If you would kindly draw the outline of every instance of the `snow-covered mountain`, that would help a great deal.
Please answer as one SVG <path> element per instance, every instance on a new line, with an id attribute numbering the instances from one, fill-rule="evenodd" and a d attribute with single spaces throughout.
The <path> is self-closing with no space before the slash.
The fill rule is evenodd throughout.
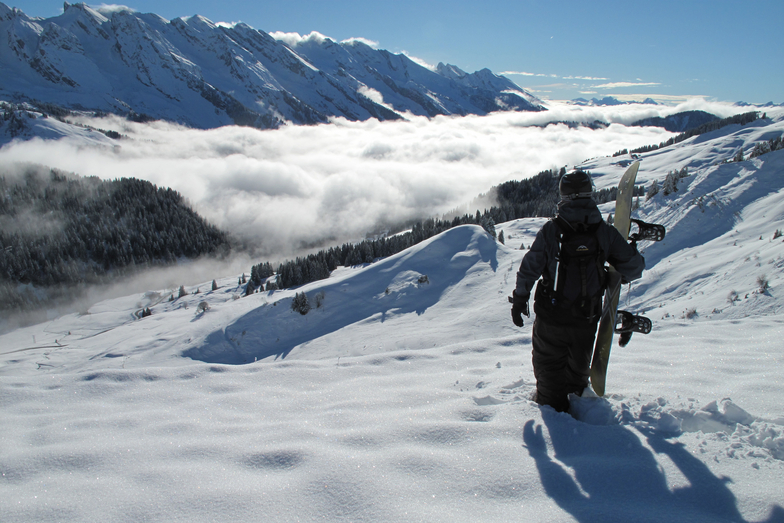
<path id="1" fill-rule="evenodd" d="M 278 40 L 266 33 L 243 24 L 216 24 L 200 15 L 168 21 L 159 16 L 111 8 L 102 9 L 66 2 L 63 15 L 46 19 L 28 17 L 22 11 L 0 4 L 0 96 L 7 100 L 33 99 L 75 109 L 139 115 L 178 122 L 197 128 L 211 128 L 229 124 L 273 128 L 284 122 L 309 124 L 328 121 L 331 116 L 354 120 L 403 118 L 406 113 L 428 116 L 478 114 L 507 110 L 542 111 L 541 102 L 506 78 L 495 75 L 486 69 L 468 75 L 455 66 L 440 64 L 434 72 L 404 56 L 373 48 L 358 40 L 340 43 L 316 34 L 307 38 Z"/>
<path id="2" fill-rule="evenodd" d="M 642 246 L 648 265 L 642 279 L 623 291 L 621 308 L 649 315 L 655 328 L 649 336 L 635 334 L 627 348 L 613 347 L 606 396 L 573 398 L 571 416 L 530 402 L 535 383 L 530 363 L 531 320 L 521 330 L 512 325 L 506 298 L 514 287 L 517 267 L 545 218 L 499 223 L 507 242 L 501 245 L 478 226 L 456 227 L 398 254 L 364 266 L 339 268 L 330 278 L 295 289 L 242 295 L 237 274 L 218 279 L 215 291 L 206 280 L 185 287 L 189 294 L 169 300 L 174 287 L 101 302 L 84 311 L 0 336 L 0 404 L 3 444 L 0 454 L 0 508 L 4 521 L 171 520 L 279 520 L 476 522 L 530 519 L 545 521 L 692 521 L 707 522 L 784 521 L 784 398 L 781 391 L 784 269 L 784 149 L 749 158 L 758 145 L 784 134 L 784 115 L 727 127 L 640 155 L 639 183 L 662 182 L 670 171 L 686 169 L 674 192 L 641 199 L 635 216 L 668 226 L 665 241 Z M 632 158 L 603 156 L 584 161 L 599 189 L 615 185 Z M 305 316 L 290 308 L 296 293 L 306 293 L 313 307 Z"/>

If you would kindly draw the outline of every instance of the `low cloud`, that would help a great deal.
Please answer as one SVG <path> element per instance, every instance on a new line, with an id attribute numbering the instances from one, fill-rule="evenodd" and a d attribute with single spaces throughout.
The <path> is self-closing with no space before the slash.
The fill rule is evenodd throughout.
<path id="1" fill-rule="evenodd" d="M 236 253 L 232 258 L 219 260 L 207 258 L 183 262 L 167 267 L 149 268 L 133 274 L 126 274 L 107 283 L 74 288 L 57 288 L 47 293 L 49 298 L 41 309 L 17 310 L 4 309 L 0 318 L 0 334 L 25 326 L 46 321 L 58 316 L 71 313 L 86 314 L 93 304 L 113 298 L 138 294 L 139 308 L 150 305 L 149 299 L 145 299 L 146 292 L 152 290 L 163 291 L 164 297 L 176 292 L 180 286 L 184 285 L 189 293 L 199 290 L 203 292 L 210 290 L 212 280 L 233 275 L 248 274 L 251 266 L 255 262 L 243 253 Z M 228 288 L 224 279 L 222 291 L 238 296 L 242 294 L 243 288 L 231 281 Z M 32 292 L 42 294 L 42 290 L 34 290 L 31 285 L 20 285 L 16 291 L 22 293 Z"/>
<path id="2" fill-rule="evenodd" d="M 273 38 L 284 43 L 290 47 L 295 47 L 310 41 L 314 41 L 319 44 L 320 44 L 327 40 L 331 40 L 330 38 L 316 31 L 314 31 L 307 35 L 303 36 L 295 32 L 283 32 L 275 31 L 268 34 Z"/>
<path id="3" fill-rule="evenodd" d="M 339 43 L 344 44 L 352 45 L 355 43 L 359 43 L 364 44 L 372 48 L 377 49 L 379 45 L 379 43 L 375 41 L 360 37 L 353 37 L 355 38 L 350 38 L 342 41 Z"/>
<path id="4" fill-rule="evenodd" d="M 504 71 L 498 74 L 505 75 L 514 75 L 532 77 L 559 78 L 567 80 L 603 81 L 609 80 L 607 78 L 601 77 L 579 76 L 564 76 L 553 74 L 534 73 L 522 71 Z M 653 84 L 641 84 L 644 85 L 655 85 Z"/>
<path id="5" fill-rule="evenodd" d="M 423 118 L 407 115 L 408 120 L 392 122 L 335 120 L 330 124 L 311 126 L 290 126 L 268 131 L 232 126 L 209 130 L 195 130 L 163 122 L 139 124 L 113 117 L 81 120 L 95 127 L 114 130 L 126 136 L 115 148 L 90 145 L 77 137 L 49 140 L 14 141 L 0 149 L 0 162 L 37 162 L 77 174 L 102 178 L 135 177 L 179 191 L 203 217 L 254 247 L 257 259 L 275 261 L 301 254 L 309 247 L 360 240 L 366 235 L 405 222 L 444 214 L 471 201 L 503 181 L 524 179 L 546 169 L 577 165 L 585 159 L 664 141 L 672 134 L 657 128 L 625 127 L 638 119 L 700 108 L 724 117 L 739 111 L 729 105 L 693 100 L 680 107 L 632 105 L 612 107 L 583 107 L 554 103 L 548 111 L 533 113 L 497 113 L 485 116 Z M 547 124 L 554 121 L 591 123 L 597 119 L 612 124 L 603 130 Z"/>
<path id="6" fill-rule="evenodd" d="M 137 11 L 130 7 L 124 5 L 116 4 L 107 4 L 103 3 L 94 8 L 95 10 L 105 16 L 110 17 L 114 14 L 120 12 L 129 12 L 134 13 Z"/>
<path id="7" fill-rule="evenodd" d="M 215 25 L 221 27 L 232 29 L 239 25 L 243 23 L 242 21 L 236 21 L 232 22 L 215 22 Z"/>
<path id="8" fill-rule="evenodd" d="M 418 65 L 427 69 L 431 71 L 436 71 L 437 67 L 420 58 L 413 55 L 402 49 L 401 54 L 402 54 Z"/>
<path id="9" fill-rule="evenodd" d="M 551 74 L 533 73 L 521 71 L 504 71 L 498 74 L 503 75 L 515 75 L 533 77 L 541 77 L 558 78 L 558 75 Z"/>
<path id="10" fill-rule="evenodd" d="M 580 80 L 601 81 L 605 81 L 609 79 L 607 78 L 596 77 L 580 76 L 565 76 L 564 79 L 575 79 Z"/>
<path id="11" fill-rule="evenodd" d="M 649 82 L 612 82 L 610 83 L 602 84 L 594 86 L 594 88 L 608 89 L 621 88 L 631 87 L 652 86 L 657 86 L 661 83 Z"/>
<path id="12" fill-rule="evenodd" d="M 0 215 L 0 228 L 5 234 L 12 235 L 17 234 L 28 237 L 36 237 L 55 236 L 63 231 L 63 225 L 58 216 L 54 213 L 40 214 L 31 209 L 27 209 L 14 216 L 4 215 Z"/>
<path id="13" fill-rule="evenodd" d="M 268 34 L 273 38 L 282 42 L 290 47 L 294 47 L 314 40 L 317 44 L 321 44 L 328 40 L 335 41 L 336 40 L 316 31 L 314 31 L 304 36 L 294 32 L 285 32 L 275 31 Z M 354 37 L 343 40 L 339 43 L 351 45 L 358 43 L 367 45 L 375 49 L 379 44 L 378 42 L 368 39 L 360 37 Z"/>
<path id="14" fill-rule="evenodd" d="M 377 90 L 367 86 L 363 85 L 358 89 L 358 93 L 367 98 L 375 103 L 384 107 L 394 112 L 395 110 L 393 106 L 384 102 L 383 95 Z"/>
<path id="15" fill-rule="evenodd" d="M 513 75 L 529 77 L 546 78 L 559 78 L 565 80 L 578 80 L 587 82 L 602 81 L 606 81 L 610 79 L 603 77 L 580 76 L 570 75 L 565 76 L 553 74 L 534 73 L 522 71 L 504 71 L 498 74 L 505 75 Z M 640 87 L 657 86 L 662 84 L 655 82 L 646 82 L 639 81 L 635 82 L 612 82 L 589 86 L 592 89 L 609 89 L 635 87 Z"/>

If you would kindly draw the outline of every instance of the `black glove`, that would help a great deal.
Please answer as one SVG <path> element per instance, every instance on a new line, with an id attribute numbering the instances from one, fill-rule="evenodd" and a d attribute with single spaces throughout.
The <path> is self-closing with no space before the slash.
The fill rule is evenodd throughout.
<path id="1" fill-rule="evenodd" d="M 515 291 L 510 299 L 513 305 L 511 311 L 512 319 L 514 324 L 519 327 L 523 327 L 524 323 L 522 317 L 523 313 L 527 317 L 529 317 L 529 307 L 528 302 L 529 298 L 529 294 L 527 293 L 523 295 L 519 294 Z"/>

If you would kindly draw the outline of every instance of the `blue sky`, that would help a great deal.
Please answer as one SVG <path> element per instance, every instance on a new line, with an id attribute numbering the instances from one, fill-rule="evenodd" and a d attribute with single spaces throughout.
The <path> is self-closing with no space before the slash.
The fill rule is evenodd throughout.
<path id="1" fill-rule="evenodd" d="M 267 32 L 295 32 L 305 35 L 315 30 L 337 41 L 359 37 L 376 42 L 378 47 L 397 53 L 403 52 L 433 65 L 439 62 L 451 63 L 469 72 L 487 67 L 508 77 L 537 96 L 556 100 L 613 96 L 623 99 L 640 99 L 650 96 L 663 100 L 678 101 L 684 97 L 703 96 L 711 100 L 784 103 L 784 70 L 782 56 L 784 49 L 784 0 L 736 0 L 584 1 L 505 0 L 490 2 L 447 0 L 395 0 L 382 3 L 355 0 L 281 1 L 134 0 L 122 3 L 137 11 L 157 13 L 167 19 L 200 14 L 216 22 L 242 22 Z M 48 17 L 62 13 L 63 0 L 1 0 L 31 16 Z"/>

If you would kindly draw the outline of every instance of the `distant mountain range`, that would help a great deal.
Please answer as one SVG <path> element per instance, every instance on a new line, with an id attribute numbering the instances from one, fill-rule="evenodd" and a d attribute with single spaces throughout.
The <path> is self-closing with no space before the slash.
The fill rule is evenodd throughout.
<path id="1" fill-rule="evenodd" d="M 164 119 L 203 129 L 235 124 L 274 129 L 283 123 L 309 124 L 328 122 L 333 116 L 355 120 L 404 118 L 407 113 L 424 116 L 483 114 L 495 111 L 544 111 L 542 102 L 509 80 L 486 69 L 469 74 L 452 65 L 439 64 L 433 71 L 402 55 L 376 49 L 358 40 L 338 43 L 316 34 L 301 39 L 284 41 L 244 24 L 216 24 L 201 16 L 168 20 L 154 14 L 143 14 L 115 7 L 93 9 L 84 4 L 66 4 L 62 15 L 50 18 L 33 18 L 0 2 L 0 99 L 15 102 L 34 100 L 58 105 L 71 110 L 101 111 L 139 118 Z"/>
<path id="2" fill-rule="evenodd" d="M 784 107 L 784 103 L 776 104 L 771 101 L 763 104 L 751 104 L 743 101 L 739 101 L 734 104 L 735 106 L 742 107 L 750 107 L 754 106 L 759 107 Z"/>
<path id="3" fill-rule="evenodd" d="M 608 96 L 601 99 L 593 98 L 590 100 L 583 98 L 578 98 L 571 101 L 571 104 L 583 106 L 611 106 L 633 104 L 641 103 L 639 104 L 659 105 L 656 101 L 651 98 L 647 98 L 641 102 L 637 101 L 625 102 L 611 96 Z"/>
<path id="4" fill-rule="evenodd" d="M 577 98 L 569 101 L 572 105 L 587 106 L 613 106 L 634 104 L 661 105 L 652 98 L 646 98 L 641 101 L 622 101 L 612 96 L 607 96 L 600 99 L 594 98 L 589 100 L 584 98 Z M 764 104 L 752 104 L 740 101 L 734 104 L 735 106 L 742 107 L 780 107 L 784 106 L 784 103 L 780 104 L 776 104 L 772 102 L 768 102 Z"/>

